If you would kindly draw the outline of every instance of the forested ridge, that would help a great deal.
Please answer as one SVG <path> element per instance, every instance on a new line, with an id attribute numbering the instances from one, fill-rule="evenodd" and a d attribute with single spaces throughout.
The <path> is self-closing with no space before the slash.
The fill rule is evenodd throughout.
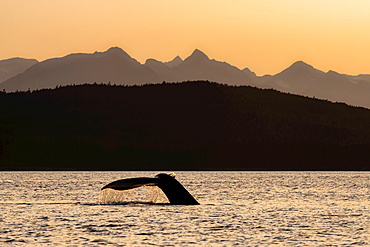
<path id="1" fill-rule="evenodd" d="M 246 86 L 230 86 L 204 81 L 171 83 L 137 86 L 89 85 L 67 86 L 35 91 L 11 93 L 0 93 L 0 170 L 6 170 L 370 170 L 370 110 L 338 103 L 281 93 L 273 90 L 264 90 Z"/>

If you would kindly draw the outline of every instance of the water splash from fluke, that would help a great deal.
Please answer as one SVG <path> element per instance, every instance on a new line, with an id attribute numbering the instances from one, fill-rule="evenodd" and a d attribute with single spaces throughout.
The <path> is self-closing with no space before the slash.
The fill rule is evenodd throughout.
<path id="1" fill-rule="evenodd" d="M 122 179 L 114 181 L 104 186 L 101 190 L 104 191 L 108 189 L 119 191 L 118 193 L 123 193 L 123 191 L 130 191 L 142 187 L 146 189 L 150 188 L 151 191 L 156 190 L 152 188 L 159 188 L 164 194 L 167 198 L 170 204 L 175 205 L 199 205 L 195 198 L 184 188 L 182 184 L 177 181 L 174 174 L 166 174 L 162 173 L 157 175 L 153 178 L 143 177 Z M 127 200 L 128 194 L 114 194 L 108 196 L 108 199 L 114 203 L 118 200 L 120 201 Z M 158 196 L 153 196 L 153 193 L 150 193 L 149 199 L 157 198 L 156 201 L 158 200 Z M 107 196 L 103 195 L 103 201 L 107 201 Z M 130 200 L 136 200 L 136 198 L 133 198 L 130 193 Z"/>
<path id="2" fill-rule="evenodd" d="M 104 189 L 100 191 L 99 200 L 99 204 L 127 204 L 131 203 L 154 204 L 165 204 L 169 203 L 168 199 L 162 191 L 156 186 L 143 186 L 132 189 L 126 190 L 116 190 L 108 188 Z"/>

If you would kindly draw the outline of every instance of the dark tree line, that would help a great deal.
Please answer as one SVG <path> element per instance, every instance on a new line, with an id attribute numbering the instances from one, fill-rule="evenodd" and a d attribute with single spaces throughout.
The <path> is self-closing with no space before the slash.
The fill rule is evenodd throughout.
<path id="1" fill-rule="evenodd" d="M 247 86 L 235 87 L 204 81 L 196 82 L 170 83 L 136 86 L 123 86 L 96 84 L 58 87 L 54 89 L 12 93 L 0 93 L 0 169 L 5 170 L 29 169 L 74 170 L 334 170 L 370 170 L 370 127 L 370 109 L 350 107 L 348 105 L 281 93 L 273 90 L 263 90 Z"/>

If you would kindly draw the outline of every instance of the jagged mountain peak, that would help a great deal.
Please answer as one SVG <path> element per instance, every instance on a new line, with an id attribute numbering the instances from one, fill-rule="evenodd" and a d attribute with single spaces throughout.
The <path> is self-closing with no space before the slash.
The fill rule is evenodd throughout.
<path id="1" fill-rule="evenodd" d="M 105 52 L 124 52 L 122 48 L 118 47 L 114 46 L 116 47 L 112 47 L 110 48 Z"/>
<path id="2" fill-rule="evenodd" d="M 196 48 L 193 52 L 186 60 L 190 59 L 199 60 L 209 60 L 209 57 L 203 52 L 197 49 Z"/>
<path id="3" fill-rule="evenodd" d="M 108 51 L 100 52 L 95 52 L 94 55 L 103 56 L 119 56 L 121 58 L 127 58 L 132 59 L 124 50 L 119 47 L 112 47 L 107 50 Z"/>
<path id="4" fill-rule="evenodd" d="M 8 79 L 0 84 L 0 88 L 9 91 L 33 89 L 53 88 L 57 85 L 66 85 L 99 82 L 106 83 L 110 82 L 116 84 L 137 84 L 149 82 L 159 82 L 159 76 L 149 68 L 142 65 L 120 48 L 114 47 L 104 52 L 86 53 L 71 54 L 64 57 L 49 59 L 34 65 L 25 72 Z"/>
<path id="5" fill-rule="evenodd" d="M 176 67 L 182 63 L 184 61 L 180 58 L 182 57 L 176 56 L 173 60 L 163 63 L 165 64 L 169 67 L 171 68 Z"/>
<path id="6" fill-rule="evenodd" d="M 180 56 L 177 55 L 172 61 L 183 61 Z"/>
<path id="7" fill-rule="evenodd" d="M 251 76 L 256 76 L 256 74 L 248 68 L 244 68 L 242 71 L 248 75 Z"/>
<path id="8" fill-rule="evenodd" d="M 307 74 L 316 74 L 321 73 L 319 74 L 323 74 L 325 73 L 321 71 L 306 63 L 302 61 L 298 61 L 296 62 L 295 62 L 290 66 L 289 67 L 278 74 L 276 75 L 286 74 L 300 76 Z"/>
<path id="9" fill-rule="evenodd" d="M 126 54 L 128 53 L 126 52 L 119 47 L 112 47 L 107 50 L 103 52 L 94 52 L 97 54 L 111 55 L 115 56 L 114 55 L 130 57 L 131 59 L 130 55 Z"/>
<path id="10" fill-rule="evenodd" d="M 108 50 L 104 52 L 102 53 L 111 54 L 127 54 L 124 50 L 119 47 L 112 47 L 108 49 Z"/>
<path id="11" fill-rule="evenodd" d="M 342 75 L 341 74 L 335 71 L 331 70 L 329 70 L 326 74 L 338 75 Z"/>
<path id="12" fill-rule="evenodd" d="M 293 63 L 289 68 L 309 68 L 314 69 L 314 67 L 303 61 L 297 61 Z"/>

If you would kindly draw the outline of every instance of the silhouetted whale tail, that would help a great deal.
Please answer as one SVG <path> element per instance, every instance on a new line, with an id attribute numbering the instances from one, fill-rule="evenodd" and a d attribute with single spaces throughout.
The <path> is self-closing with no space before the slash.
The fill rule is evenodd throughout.
<path id="1" fill-rule="evenodd" d="M 177 181 L 174 174 L 169 175 L 162 173 L 155 176 L 155 178 L 150 178 L 144 177 L 123 179 L 112 182 L 104 186 L 101 190 L 107 189 L 108 188 L 116 190 L 127 190 L 135 188 L 146 185 L 147 186 L 158 186 L 164 193 L 167 197 L 171 204 L 176 205 L 200 205 L 189 192 L 184 188 L 182 184 Z"/>

